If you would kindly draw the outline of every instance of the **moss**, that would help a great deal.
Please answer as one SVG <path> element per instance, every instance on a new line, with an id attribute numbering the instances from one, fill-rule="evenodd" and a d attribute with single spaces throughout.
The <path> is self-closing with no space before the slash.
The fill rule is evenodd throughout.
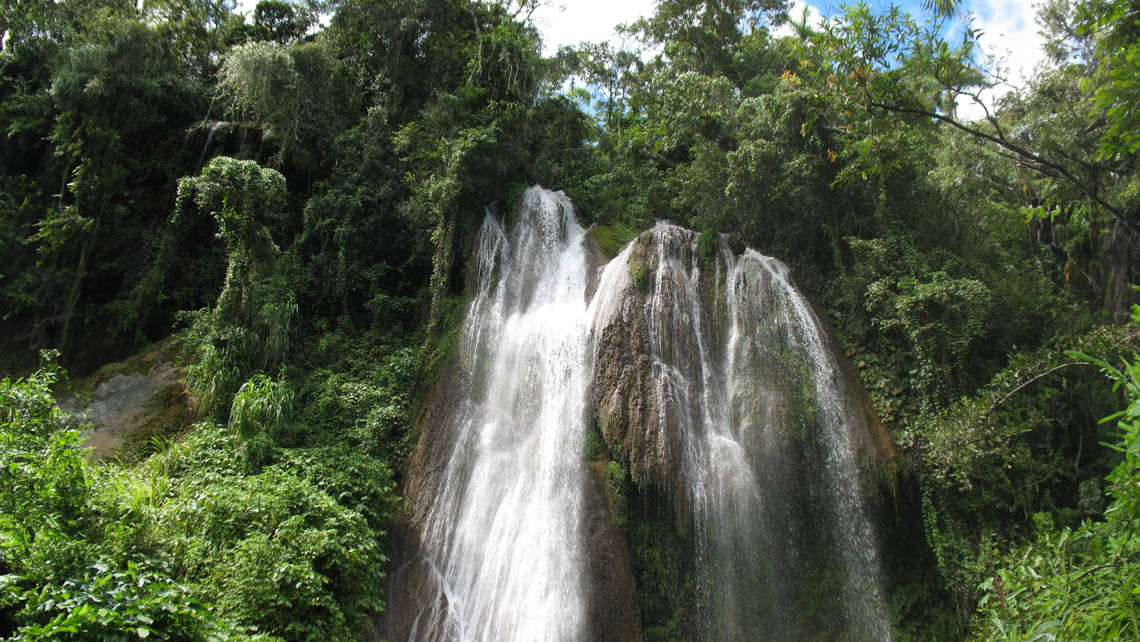
<path id="1" fill-rule="evenodd" d="M 64 397 L 70 396 L 77 408 L 84 408 L 93 400 L 96 389 L 102 384 L 119 375 L 129 376 L 149 374 L 156 363 L 163 362 L 173 364 L 183 364 L 182 347 L 177 337 L 170 337 L 145 347 L 140 352 L 124 361 L 105 364 L 95 372 L 87 376 L 73 379 L 65 378 L 60 382 L 61 386 L 55 393 Z"/>
<path id="2" fill-rule="evenodd" d="M 638 485 L 618 461 L 611 460 L 605 463 L 605 490 L 611 510 L 628 539 L 637 586 L 637 598 L 645 642 L 670 642 L 696 639 L 697 569 L 692 541 L 676 531 L 671 498 L 660 487 Z"/>
<path id="3" fill-rule="evenodd" d="M 806 439 L 817 430 L 821 413 L 818 401 L 811 355 L 806 347 L 790 345 L 783 338 L 772 332 L 767 342 L 775 347 L 773 354 L 782 373 L 781 379 L 784 383 L 784 393 L 787 395 L 791 435 L 797 439 Z"/>
<path id="4" fill-rule="evenodd" d="M 426 380 L 433 381 L 438 375 L 442 367 L 449 362 L 458 349 L 462 334 L 464 315 L 467 299 L 460 296 L 451 296 L 445 300 L 441 323 L 441 331 L 439 337 L 428 345 L 426 352 L 425 366 Z"/>
<path id="5" fill-rule="evenodd" d="M 699 234 L 698 242 L 700 257 L 704 262 L 709 263 L 715 259 L 716 255 L 717 244 L 718 235 L 716 231 L 711 229 L 706 229 Z"/>
<path id="6" fill-rule="evenodd" d="M 640 291 L 646 291 L 648 286 L 649 278 L 648 253 L 648 248 L 646 243 L 640 240 L 634 243 L 635 245 L 629 255 L 627 266 L 628 265 L 630 276 L 635 287 Z"/>
<path id="7" fill-rule="evenodd" d="M 605 487 L 607 502 L 611 513 L 621 528 L 625 531 L 629 522 L 629 509 L 627 493 L 628 477 L 624 468 L 617 462 L 612 460 L 607 463 L 605 481 Z"/>
<path id="8" fill-rule="evenodd" d="M 180 387 L 176 385 L 163 388 L 145 405 L 145 411 L 138 423 L 139 429 L 131 432 L 126 439 L 121 450 L 115 456 L 122 461 L 140 461 L 161 449 L 163 444 L 185 433 L 190 427 L 195 417 L 194 413 Z"/>
<path id="9" fill-rule="evenodd" d="M 640 261 L 636 261 L 631 257 L 629 264 L 630 275 L 636 288 L 644 291 L 648 283 L 648 270 L 645 264 Z"/>
<path id="10" fill-rule="evenodd" d="M 631 228 L 619 223 L 596 225 L 593 229 L 593 233 L 597 241 L 599 250 L 607 257 L 613 257 L 620 253 L 626 244 L 636 236 L 636 232 Z"/>
<path id="11" fill-rule="evenodd" d="M 596 421 L 596 419 L 591 425 L 587 433 L 585 444 L 585 459 L 588 461 L 601 461 L 607 458 L 609 450 L 606 445 Z"/>

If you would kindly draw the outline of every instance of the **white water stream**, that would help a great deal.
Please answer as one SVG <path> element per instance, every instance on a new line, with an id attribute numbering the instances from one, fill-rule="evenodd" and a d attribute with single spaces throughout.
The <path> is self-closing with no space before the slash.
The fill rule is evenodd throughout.
<path id="1" fill-rule="evenodd" d="M 585 430 L 585 390 L 588 378 L 584 235 L 565 196 L 533 188 L 526 193 L 519 220 L 509 237 L 495 218 L 489 215 L 480 234 L 478 288 L 463 329 L 462 358 L 477 395 L 463 404 L 452 428 L 458 435 L 423 534 L 425 549 L 440 579 L 446 601 L 419 616 L 412 640 L 544 641 L 581 639 L 584 621 L 581 495 L 585 472 L 581 456 Z"/>

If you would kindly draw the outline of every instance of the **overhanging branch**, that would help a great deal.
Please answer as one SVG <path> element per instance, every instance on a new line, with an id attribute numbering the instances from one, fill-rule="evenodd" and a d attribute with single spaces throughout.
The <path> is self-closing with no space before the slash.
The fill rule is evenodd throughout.
<path id="1" fill-rule="evenodd" d="M 1018 157 L 1031 163 L 1030 167 L 1042 174 L 1053 178 L 1062 179 L 1068 182 L 1110 213 L 1134 234 L 1140 232 L 1136 226 L 1120 208 L 1109 203 L 1099 194 L 1097 189 L 1076 177 L 1069 169 L 1060 164 L 1044 158 L 1010 141 L 998 130 L 999 134 L 995 135 L 967 125 L 953 118 L 929 110 L 906 107 L 871 101 L 867 105 L 874 109 L 932 119 L 944 123 L 976 137 L 990 142 L 1013 153 Z"/>
<path id="2" fill-rule="evenodd" d="M 1080 361 L 1075 361 L 1062 364 L 1035 376 L 1024 382 L 1004 395 L 992 404 L 989 409 L 984 412 L 982 421 L 987 422 L 993 413 L 1017 394 L 1039 381 L 1060 371 L 1075 366 L 1091 366 L 1096 364 Z"/>

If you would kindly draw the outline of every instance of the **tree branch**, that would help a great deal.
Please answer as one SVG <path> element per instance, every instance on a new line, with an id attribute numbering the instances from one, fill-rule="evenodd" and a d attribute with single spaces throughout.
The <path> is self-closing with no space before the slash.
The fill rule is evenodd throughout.
<path id="1" fill-rule="evenodd" d="M 1080 574 L 1073 579 L 1075 580 L 1079 580 L 1091 574 L 1096 571 L 1101 570 L 1108 568 L 1112 568 L 1120 566 L 1120 563 L 1107 563 L 1090 568 Z"/>
<path id="2" fill-rule="evenodd" d="M 989 409 L 983 413 L 983 423 L 987 422 L 992 414 L 1017 394 L 1042 379 L 1062 370 L 1076 366 L 1091 366 L 1096 364 L 1087 362 L 1077 361 L 1062 364 L 1035 376 L 1026 381 L 1004 395 L 992 404 Z"/>
<path id="3" fill-rule="evenodd" d="M 952 118 L 928 110 L 904 107 L 869 101 L 868 106 L 875 109 L 927 118 L 942 122 L 976 137 L 993 143 L 1036 165 L 1033 169 L 1047 176 L 1064 179 L 1081 191 L 1092 200 L 1116 217 L 1130 232 L 1140 233 L 1139 229 L 1130 221 L 1122 210 L 1104 200 L 1095 189 L 1079 179 L 1064 166 L 1044 158 L 1006 139 L 998 129 L 999 135 L 994 135 L 964 124 Z M 1046 173 L 1043 169 L 1050 170 L 1056 174 Z"/>

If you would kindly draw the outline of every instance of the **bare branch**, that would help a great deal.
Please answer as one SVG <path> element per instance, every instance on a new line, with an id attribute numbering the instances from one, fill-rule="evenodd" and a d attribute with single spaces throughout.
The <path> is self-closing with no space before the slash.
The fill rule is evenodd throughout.
<path id="1" fill-rule="evenodd" d="M 1062 364 L 1047 371 L 1039 374 L 1026 381 L 1004 395 L 992 404 L 989 409 L 984 412 L 982 422 L 987 422 L 994 412 L 1007 402 L 1014 396 L 1042 379 L 1065 369 L 1076 366 L 1091 366 L 1096 364 L 1087 362 L 1077 361 Z"/>

